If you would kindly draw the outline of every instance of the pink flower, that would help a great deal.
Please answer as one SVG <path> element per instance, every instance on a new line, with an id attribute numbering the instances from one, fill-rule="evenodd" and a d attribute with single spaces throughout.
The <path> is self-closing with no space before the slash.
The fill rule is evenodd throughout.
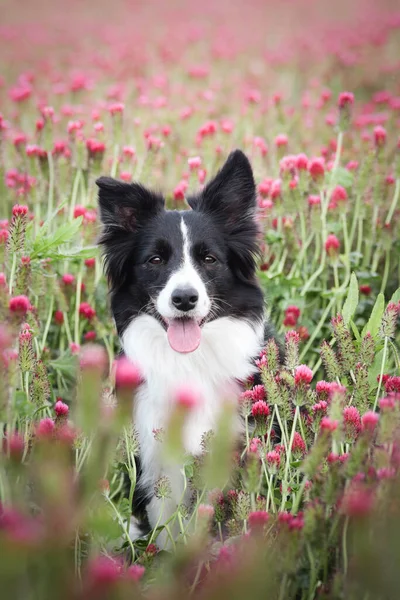
<path id="1" fill-rule="evenodd" d="M 288 313 L 292 313 L 297 321 L 300 316 L 301 312 L 299 308 L 297 306 L 293 305 L 290 305 L 286 308 L 285 312 L 286 316 Z"/>
<path id="2" fill-rule="evenodd" d="M 21 295 L 10 298 L 9 303 L 9 308 L 10 312 L 16 313 L 21 315 L 25 315 L 31 308 L 31 305 L 29 300 L 25 295 Z"/>
<path id="3" fill-rule="evenodd" d="M 301 366 L 296 367 L 295 374 L 295 385 L 298 386 L 306 384 L 306 385 L 310 383 L 311 382 L 313 377 L 313 373 L 312 371 L 308 366 L 304 365 L 299 365 Z"/>
<path id="4" fill-rule="evenodd" d="M 141 384 L 143 380 L 139 368 L 125 357 L 120 357 L 115 363 L 115 384 L 117 389 L 135 389 Z"/>
<path id="5" fill-rule="evenodd" d="M 362 430 L 365 431 L 372 433 L 374 432 L 376 427 L 379 420 L 379 415 L 376 413 L 372 411 L 368 411 L 363 415 L 361 420 L 362 426 Z"/>
<path id="6" fill-rule="evenodd" d="M 54 318 L 55 322 L 59 325 L 62 325 L 64 322 L 64 315 L 62 311 L 60 310 L 56 310 L 54 314 Z"/>
<path id="7" fill-rule="evenodd" d="M 125 106 L 123 103 L 119 102 L 114 102 L 116 103 L 113 103 L 108 106 L 108 109 L 111 115 L 116 115 L 114 114 L 122 113 L 124 110 Z"/>
<path id="8" fill-rule="evenodd" d="M 104 591 L 104 589 L 116 583 L 119 579 L 122 571 L 121 564 L 111 558 L 102 555 L 92 559 L 88 566 L 87 576 L 92 586 L 100 590 Z"/>
<path id="9" fill-rule="evenodd" d="M 308 166 L 308 157 L 304 154 L 299 154 L 295 157 L 296 167 L 299 171 L 302 170 L 307 170 Z"/>
<path id="10" fill-rule="evenodd" d="M 322 400 L 319 402 L 314 404 L 311 408 L 312 412 L 315 413 L 320 413 L 325 414 L 328 406 L 328 404 L 326 401 Z"/>
<path id="11" fill-rule="evenodd" d="M 89 259 L 85 259 L 84 263 L 86 267 L 91 268 L 93 268 L 95 266 L 96 260 L 95 258 L 87 258 Z"/>
<path id="12" fill-rule="evenodd" d="M 388 392 L 400 393 L 400 376 L 389 376 L 385 382 L 385 391 Z"/>
<path id="13" fill-rule="evenodd" d="M 79 218 L 80 216 L 84 216 L 86 212 L 86 208 L 84 206 L 80 205 L 76 205 L 75 209 L 74 207 L 73 218 Z"/>
<path id="14" fill-rule="evenodd" d="M 390 395 L 386 397 L 381 399 L 380 398 L 379 405 L 382 411 L 385 410 L 392 410 L 395 408 L 396 404 L 394 395 Z"/>
<path id="15" fill-rule="evenodd" d="M 84 334 L 84 340 L 90 342 L 91 342 L 95 341 L 97 336 L 96 331 L 92 331 L 89 331 Z"/>
<path id="16" fill-rule="evenodd" d="M 293 343 L 297 345 L 298 345 L 300 341 L 300 337 L 298 332 L 294 330 L 290 330 L 286 332 L 285 337 L 285 341 L 288 343 Z"/>
<path id="17" fill-rule="evenodd" d="M 262 510 L 258 511 L 254 511 L 249 514 L 248 518 L 248 522 L 251 529 L 254 530 L 263 528 L 268 521 L 269 519 L 269 514 L 265 511 L 260 511 Z"/>
<path id="18" fill-rule="evenodd" d="M 339 94 L 338 103 L 339 108 L 342 109 L 346 107 L 350 106 L 354 104 L 354 94 L 346 91 Z"/>
<path id="19" fill-rule="evenodd" d="M 251 453 L 258 454 L 258 452 L 261 447 L 262 443 L 260 438 L 257 437 L 250 440 L 249 448 L 249 452 Z"/>
<path id="20" fill-rule="evenodd" d="M 123 148 L 123 152 L 124 156 L 132 158 L 133 157 L 136 155 L 136 151 L 134 147 L 130 146 L 124 146 Z"/>
<path id="21" fill-rule="evenodd" d="M 88 303 L 86 302 L 82 302 L 79 307 L 79 314 L 89 321 L 95 317 L 96 316 L 96 312 L 94 308 Z"/>
<path id="22" fill-rule="evenodd" d="M 291 449 L 293 454 L 302 455 L 304 454 L 306 450 L 306 446 L 305 442 L 300 434 L 301 433 L 295 432 L 294 435 L 292 444 Z"/>
<path id="23" fill-rule="evenodd" d="M 15 206 L 14 204 L 12 211 L 12 215 L 15 217 L 28 215 L 28 206 L 24 205 L 20 205 L 16 204 Z"/>
<path id="24" fill-rule="evenodd" d="M 320 425 L 321 431 L 331 432 L 335 431 L 338 427 L 338 423 L 339 424 L 337 420 L 334 420 L 328 417 L 323 417 Z"/>
<path id="25" fill-rule="evenodd" d="M 101 372 L 105 371 L 108 362 L 107 355 L 103 347 L 99 345 L 90 344 L 84 346 L 81 353 L 80 360 L 80 366 L 82 370 L 87 371 L 95 370 Z"/>
<path id="26" fill-rule="evenodd" d="M 379 148 L 384 146 L 386 142 L 387 134 L 386 130 L 383 126 L 377 125 L 374 129 L 373 134 L 374 132 L 374 138 L 375 146 Z"/>
<path id="27" fill-rule="evenodd" d="M 284 319 L 283 321 L 283 325 L 286 327 L 293 327 L 297 324 L 297 320 L 294 314 L 289 312 L 289 313 L 286 314 Z"/>
<path id="28" fill-rule="evenodd" d="M 198 506 L 197 513 L 198 517 L 203 520 L 210 521 L 214 516 L 215 511 L 214 507 L 210 504 L 201 504 Z"/>
<path id="29" fill-rule="evenodd" d="M 62 281 L 64 285 L 70 286 L 74 284 L 75 280 L 75 276 L 69 273 L 67 273 L 62 276 Z"/>
<path id="30" fill-rule="evenodd" d="M 350 517 L 363 517 L 369 514 L 374 506 L 375 496 L 372 490 L 366 487 L 364 483 L 356 482 L 351 484 L 347 490 L 346 490 L 341 502 L 341 512 Z"/>
<path id="31" fill-rule="evenodd" d="M 263 385 L 257 385 L 252 388 L 251 392 L 251 396 L 254 402 L 265 399 L 265 389 Z"/>
<path id="32" fill-rule="evenodd" d="M 270 411 L 269 407 L 268 406 L 263 400 L 258 400 L 260 401 L 255 402 L 252 407 L 252 416 L 256 418 L 265 418 L 269 415 Z"/>
<path id="33" fill-rule="evenodd" d="M 175 200 L 184 200 L 185 198 L 185 193 L 188 187 L 188 185 L 187 181 L 183 180 L 175 187 L 173 194 Z"/>
<path id="34" fill-rule="evenodd" d="M 346 190 L 343 186 L 337 185 L 332 192 L 331 199 L 332 202 L 337 203 L 335 202 L 345 201 L 348 199 L 348 195 Z"/>
<path id="35" fill-rule="evenodd" d="M 194 170 L 198 169 L 201 165 L 202 162 L 200 157 L 196 156 L 198 157 L 193 157 L 188 159 L 188 163 L 190 170 Z"/>
<path id="36" fill-rule="evenodd" d="M 192 387 L 188 386 L 180 386 L 175 393 L 175 400 L 177 405 L 190 410 L 195 408 L 199 406 L 202 402 L 201 396 L 197 390 Z"/>
<path id="37" fill-rule="evenodd" d="M 346 436 L 352 440 L 355 440 L 358 434 L 361 429 L 361 420 L 359 412 L 356 407 L 352 406 L 344 407 L 343 413 L 343 417 L 344 425 Z"/>
<path id="38" fill-rule="evenodd" d="M 273 451 L 269 451 L 266 455 L 266 460 L 269 467 L 270 468 L 272 468 L 279 469 L 281 460 L 280 453 L 275 450 L 271 450 Z"/>
<path id="39" fill-rule="evenodd" d="M 94 139 L 90 139 L 86 140 L 86 146 L 90 156 L 93 158 L 95 158 L 104 154 L 106 148 L 104 143 L 98 140 L 93 138 Z"/>
<path id="40" fill-rule="evenodd" d="M 316 383 L 316 391 L 318 395 L 327 398 L 330 396 L 332 389 L 332 384 L 333 383 L 322 380 Z"/>
<path id="41" fill-rule="evenodd" d="M 280 134 L 276 136 L 274 142 L 277 147 L 282 147 L 287 146 L 288 142 L 288 136 L 285 134 Z"/>
<path id="42" fill-rule="evenodd" d="M 25 446 L 25 442 L 23 436 L 15 431 L 9 436 L 4 437 L 3 442 L 3 449 L 4 453 L 9 452 L 10 458 L 17 462 L 21 462 L 24 452 Z"/>
<path id="43" fill-rule="evenodd" d="M 39 423 L 36 429 L 36 434 L 38 438 L 44 439 L 48 438 L 52 436 L 55 430 L 55 425 L 54 421 L 50 418 L 43 418 Z"/>
<path id="44" fill-rule="evenodd" d="M 62 417 L 67 416 L 69 412 L 69 408 L 67 404 L 66 404 L 60 400 L 56 400 L 58 401 L 55 403 L 54 410 L 55 412 L 58 417 Z"/>
<path id="45" fill-rule="evenodd" d="M 328 255 L 332 257 L 337 256 L 339 248 L 340 248 L 340 242 L 338 238 L 333 234 L 329 234 L 326 239 L 325 244 L 325 249 Z"/>
<path id="46" fill-rule="evenodd" d="M 71 342 L 69 347 L 72 354 L 75 355 L 79 354 L 80 350 L 80 345 L 74 342 Z"/>
<path id="47" fill-rule="evenodd" d="M 319 206 L 321 203 L 320 196 L 318 195 L 313 194 L 308 196 L 308 205 L 311 206 Z"/>
<path id="48" fill-rule="evenodd" d="M 126 577 L 130 580 L 134 582 L 138 582 L 143 576 L 145 572 L 145 567 L 141 565 L 137 564 L 136 564 L 129 566 L 126 572 Z"/>
<path id="49" fill-rule="evenodd" d="M 359 286 L 360 292 L 361 293 L 364 295 L 368 296 L 371 294 L 372 290 L 371 286 L 370 286 L 366 284 L 363 284 Z"/>
<path id="50" fill-rule="evenodd" d="M 316 180 L 323 177 L 325 173 L 325 162 L 323 158 L 313 158 L 309 160 L 307 168 L 308 168 L 308 171 L 313 179 Z"/>

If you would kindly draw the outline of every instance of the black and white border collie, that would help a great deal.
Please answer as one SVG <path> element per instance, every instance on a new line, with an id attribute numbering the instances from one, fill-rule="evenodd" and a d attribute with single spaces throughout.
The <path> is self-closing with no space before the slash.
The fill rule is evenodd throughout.
<path id="1" fill-rule="evenodd" d="M 241 391 L 240 382 L 248 379 L 255 371 L 254 361 L 265 343 L 264 299 L 256 275 L 257 238 L 258 228 L 255 220 L 256 204 L 256 190 L 250 162 L 238 149 L 230 154 L 222 168 L 200 193 L 187 199 L 191 210 L 165 210 L 163 197 L 136 183 L 127 184 L 108 177 L 98 178 L 100 211 L 103 229 L 100 241 L 104 249 L 106 270 L 110 286 L 112 311 L 125 356 L 140 366 L 144 380 L 136 396 L 133 418 L 140 442 L 140 475 L 136 489 L 145 503 L 149 525 L 154 528 L 159 519 L 162 501 L 154 496 L 154 485 L 161 476 L 168 476 L 172 489 L 171 497 L 164 506 L 163 521 L 175 512 L 183 491 L 183 480 L 179 467 L 166 466 L 163 461 L 163 449 L 153 432 L 166 427 L 176 389 L 182 385 L 191 386 L 200 392 L 203 402 L 189 414 L 183 434 L 185 451 L 196 456 L 202 452 L 202 435 L 214 429 L 226 389 Z"/>

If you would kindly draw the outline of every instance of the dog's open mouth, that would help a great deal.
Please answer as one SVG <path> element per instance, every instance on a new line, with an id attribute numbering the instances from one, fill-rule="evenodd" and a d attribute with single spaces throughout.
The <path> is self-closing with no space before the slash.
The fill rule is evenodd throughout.
<path id="1" fill-rule="evenodd" d="M 205 319 L 199 321 L 193 318 L 179 318 L 175 319 L 167 320 L 167 337 L 171 348 L 177 352 L 184 353 L 190 353 L 196 350 L 200 346 L 202 332 L 201 328 L 205 321 Z"/>

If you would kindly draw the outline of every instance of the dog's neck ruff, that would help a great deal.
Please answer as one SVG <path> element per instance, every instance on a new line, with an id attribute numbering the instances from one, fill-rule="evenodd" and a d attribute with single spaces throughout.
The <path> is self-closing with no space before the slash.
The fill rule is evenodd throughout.
<path id="1" fill-rule="evenodd" d="M 166 427 L 175 392 L 182 385 L 191 386 L 201 394 L 203 402 L 189 417 L 184 434 L 185 451 L 197 454 L 201 451 L 201 439 L 203 434 L 214 428 L 217 416 L 224 401 L 239 393 L 239 381 L 245 381 L 255 371 L 254 358 L 258 356 L 263 344 L 263 326 L 262 322 L 252 324 L 244 320 L 225 317 L 206 323 L 203 327 L 202 340 L 198 349 L 189 354 L 176 353 L 169 345 L 165 331 L 155 318 L 148 315 L 141 315 L 133 320 L 124 333 L 122 340 L 123 349 L 127 357 L 138 365 L 142 372 L 144 382 L 137 393 L 134 410 L 134 418 L 140 439 L 141 451 L 146 463 L 146 456 L 154 446 L 154 430 Z"/>

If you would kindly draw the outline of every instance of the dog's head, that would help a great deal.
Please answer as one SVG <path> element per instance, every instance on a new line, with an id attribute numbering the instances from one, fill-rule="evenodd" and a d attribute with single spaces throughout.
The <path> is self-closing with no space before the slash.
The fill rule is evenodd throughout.
<path id="1" fill-rule="evenodd" d="M 262 318 L 263 306 L 262 294 L 256 280 L 257 228 L 255 220 L 256 196 L 254 179 L 249 161 L 240 150 L 233 151 L 219 172 L 200 193 L 187 199 L 192 211 L 165 211 L 163 197 L 136 183 L 127 184 L 108 177 L 98 178 L 100 214 L 104 227 L 100 241 L 104 248 L 106 269 L 112 294 L 112 309 L 120 336 L 132 319 L 144 313 L 153 316 L 165 330 L 171 347 L 178 352 L 192 352 L 201 342 L 201 329 L 206 323 L 224 316 L 230 316 L 255 321 Z"/>

